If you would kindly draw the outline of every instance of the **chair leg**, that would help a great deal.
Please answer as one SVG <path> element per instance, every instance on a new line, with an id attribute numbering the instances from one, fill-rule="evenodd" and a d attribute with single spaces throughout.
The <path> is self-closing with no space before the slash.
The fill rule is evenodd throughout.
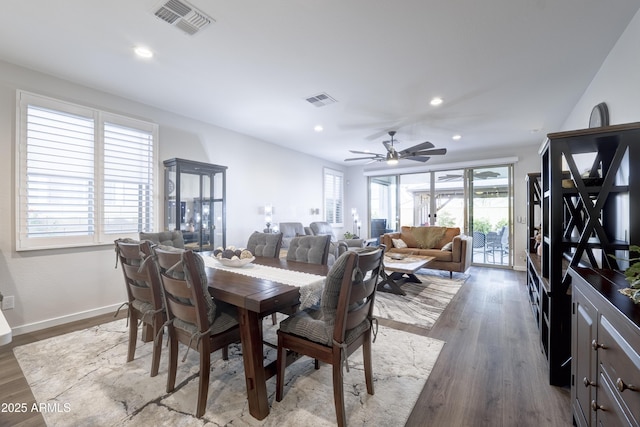
<path id="1" fill-rule="evenodd" d="M 197 419 L 203 416 L 205 411 L 208 392 L 210 373 L 210 355 L 209 351 L 203 351 L 204 349 L 200 345 L 200 370 L 198 392 L 196 415 Z"/>
<path id="2" fill-rule="evenodd" d="M 159 370 L 159 365 L 161 356 L 163 336 L 162 331 L 163 325 L 162 318 L 158 313 L 154 317 L 154 325 L 153 329 L 154 333 L 153 350 L 152 358 L 151 375 L 149 376 L 153 377 L 157 375 Z"/>
<path id="3" fill-rule="evenodd" d="M 372 351 L 371 330 L 364 335 L 364 340 L 362 348 L 363 354 L 363 361 L 367 393 L 374 396 L 373 372 L 372 365 Z"/>
<path id="4" fill-rule="evenodd" d="M 334 358 L 332 365 L 333 375 L 333 380 L 334 400 L 337 423 L 339 427 L 343 427 L 346 426 L 346 415 L 344 403 L 343 371 L 339 355 Z"/>
<path id="5" fill-rule="evenodd" d="M 130 306 L 129 311 L 129 344 L 128 348 L 127 363 L 133 360 L 135 356 L 136 344 L 137 339 L 138 319 L 138 312 Z"/>
<path id="6" fill-rule="evenodd" d="M 272 313 L 272 323 L 273 325 L 277 325 L 277 317 L 276 313 Z"/>
<path id="7" fill-rule="evenodd" d="M 169 393 L 173 391 L 175 387 L 176 376 L 177 370 L 178 346 L 178 342 L 176 334 L 172 326 L 168 326 L 169 334 L 169 354 L 168 371 L 166 391 Z"/>
<path id="8" fill-rule="evenodd" d="M 224 346 L 222 349 L 222 359 L 224 360 L 228 360 L 229 358 L 228 346 Z"/>
<path id="9" fill-rule="evenodd" d="M 283 345 L 283 339 L 278 332 L 277 360 L 276 363 L 276 401 L 281 401 L 283 397 L 284 378 L 286 365 L 286 349 Z"/>

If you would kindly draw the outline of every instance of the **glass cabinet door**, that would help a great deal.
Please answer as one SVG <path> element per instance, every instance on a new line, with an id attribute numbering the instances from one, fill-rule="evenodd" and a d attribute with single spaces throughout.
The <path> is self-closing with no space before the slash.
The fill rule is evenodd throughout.
<path id="1" fill-rule="evenodd" d="M 172 159 L 164 161 L 165 171 L 165 230 L 178 230 L 182 232 L 185 243 L 185 248 L 200 251 L 212 250 L 219 246 L 226 247 L 225 216 L 225 192 L 226 166 L 210 164 L 181 159 Z"/>

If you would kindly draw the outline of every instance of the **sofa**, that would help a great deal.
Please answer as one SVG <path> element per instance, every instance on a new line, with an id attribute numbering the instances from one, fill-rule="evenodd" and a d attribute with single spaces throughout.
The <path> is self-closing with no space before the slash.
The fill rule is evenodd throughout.
<path id="1" fill-rule="evenodd" d="M 385 245 L 388 253 L 397 253 L 436 257 L 425 268 L 448 271 L 451 278 L 454 271 L 463 273 L 469 268 L 472 258 L 472 238 L 461 233 L 458 227 L 435 227 L 419 226 L 415 227 L 403 226 L 400 232 L 385 233 L 381 237 L 381 243 Z"/>

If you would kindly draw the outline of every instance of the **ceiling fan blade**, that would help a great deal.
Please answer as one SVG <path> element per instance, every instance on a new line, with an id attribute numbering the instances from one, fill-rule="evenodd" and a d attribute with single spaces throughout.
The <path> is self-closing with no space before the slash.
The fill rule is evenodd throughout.
<path id="1" fill-rule="evenodd" d="M 357 154 L 363 154 L 371 156 L 384 156 L 381 154 L 375 153 L 362 151 L 352 150 L 348 150 L 352 153 Z"/>
<path id="2" fill-rule="evenodd" d="M 445 148 L 441 148 L 439 149 L 421 150 L 417 151 L 413 151 L 405 153 L 401 153 L 405 155 L 416 155 L 420 156 L 427 155 L 431 156 L 432 155 L 443 155 L 447 153 L 447 149 Z"/>
<path id="3" fill-rule="evenodd" d="M 434 148 L 434 146 L 431 142 L 427 141 L 422 143 L 406 149 L 405 149 L 399 152 L 401 153 L 405 153 L 415 152 L 427 149 Z"/>
<path id="4" fill-rule="evenodd" d="M 366 160 L 376 160 L 380 158 L 381 157 L 375 156 L 376 157 L 369 156 L 368 157 L 364 157 L 348 158 L 343 161 L 349 161 Z"/>

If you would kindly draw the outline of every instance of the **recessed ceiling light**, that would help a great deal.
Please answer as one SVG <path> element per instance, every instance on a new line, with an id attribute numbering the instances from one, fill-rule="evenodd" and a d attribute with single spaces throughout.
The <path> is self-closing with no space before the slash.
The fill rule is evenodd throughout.
<path id="1" fill-rule="evenodd" d="M 430 102 L 431 105 L 436 106 L 442 104 L 443 100 L 442 98 L 438 97 L 434 97 Z"/>
<path id="2" fill-rule="evenodd" d="M 135 51 L 136 55 L 142 58 L 149 59 L 153 57 L 153 52 L 149 49 L 145 47 L 141 46 L 138 46 L 134 48 L 134 53 Z"/>
<path id="3" fill-rule="evenodd" d="M 457 140 L 456 141 L 461 139 L 462 137 L 461 135 L 457 134 L 455 135 L 453 135 L 452 138 L 453 140 Z"/>
<path id="4" fill-rule="evenodd" d="M 321 125 L 317 125 L 314 127 L 314 131 L 318 132 L 322 132 L 323 130 L 323 126 Z"/>

